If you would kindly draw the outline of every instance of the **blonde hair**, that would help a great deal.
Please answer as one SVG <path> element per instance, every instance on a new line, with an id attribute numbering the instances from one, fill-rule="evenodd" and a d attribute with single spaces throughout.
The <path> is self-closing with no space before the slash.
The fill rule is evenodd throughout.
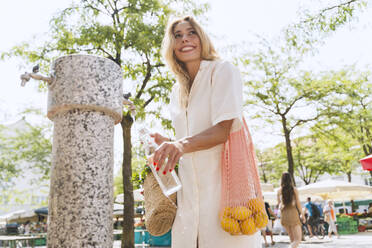
<path id="1" fill-rule="evenodd" d="M 176 78 L 180 85 L 180 89 L 179 94 L 180 105 L 185 108 L 187 107 L 188 103 L 187 101 L 190 90 L 191 80 L 184 63 L 177 59 L 174 53 L 175 42 L 174 31 L 175 27 L 181 22 L 186 21 L 192 26 L 200 39 L 201 47 L 201 59 L 206 60 L 214 60 L 218 59 L 218 55 L 215 49 L 208 36 L 194 18 L 190 16 L 185 16 L 185 17 L 174 19 L 168 22 L 164 38 L 162 44 L 162 53 L 171 71 L 175 74 Z"/>

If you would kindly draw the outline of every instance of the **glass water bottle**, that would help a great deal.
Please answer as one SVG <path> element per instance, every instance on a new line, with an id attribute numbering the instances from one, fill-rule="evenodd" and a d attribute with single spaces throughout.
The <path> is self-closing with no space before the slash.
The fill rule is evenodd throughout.
<path id="1" fill-rule="evenodd" d="M 149 166 L 161 189 L 164 195 L 168 197 L 172 194 L 180 190 L 182 186 L 178 177 L 174 169 L 169 173 L 163 174 L 163 170 L 156 171 L 156 169 L 153 163 L 152 157 L 154 152 L 158 146 L 153 140 L 150 136 L 150 133 L 147 128 L 144 127 L 139 130 L 140 140 L 143 145 L 147 157 L 149 162 Z M 163 167 L 167 162 L 167 158 L 164 162 Z"/>

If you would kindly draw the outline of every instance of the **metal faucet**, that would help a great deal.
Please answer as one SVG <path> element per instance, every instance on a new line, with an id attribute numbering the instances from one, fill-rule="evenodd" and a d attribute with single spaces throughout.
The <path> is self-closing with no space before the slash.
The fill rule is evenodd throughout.
<path id="1" fill-rule="evenodd" d="M 45 82 L 49 85 L 51 85 L 54 81 L 55 78 L 54 75 L 52 75 L 48 77 L 38 74 L 39 70 L 39 64 L 35 66 L 34 66 L 31 73 L 28 73 L 26 72 L 20 76 L 21 80 L 21 86 L 24 87 L 27 82 L 32 78 L 36 80 L 41 80 Z"/>
<path id="2" fill-rule="evenodd" d="M 27 82 L 32 78 L 36 80 L 40 80 L 45 82 L 49 85 L 50 85 L 54 82 L 55 78 L 55 77 L 52 73 L 52 75 L 48 77 L 38 74 L 39 70 L 39 65 L 40 64 L 36 65 L 32 68 L 32 72 L 30 73 L 25 72 L 25 73 L 20 76 L 21 80 L 21 86 L 24 87 Z M 136 110 L 135 106 L 129 99 L 129 97 L 132 95 L 129 93 L 125 94 L 123 94 L 123 105 L 127 105 L 129 106 L 129 110 L 135 115 L 136 114 Z"/>
<path id="3" fill-rule="evenodd" d="M 128 105 L 129 107 L 129 109 L 132 113 L 134 116 L 136 113 L 136 108 L 134 104 L 129 99 L 130 96 L 131 98 L 131 94 L 130 92 L 126 94 L 123 94 L 123 105 Z"/>

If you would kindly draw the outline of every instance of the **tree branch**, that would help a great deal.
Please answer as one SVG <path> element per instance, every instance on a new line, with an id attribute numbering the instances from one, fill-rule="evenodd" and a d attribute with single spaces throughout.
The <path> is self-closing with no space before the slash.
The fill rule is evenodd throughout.
<path id="1" fill-rule="evenodd" d="M 322 14 L 328 11 L 333 9 L 343 7 L 341 6 L 349 5 L 354 2 L 358 1 L 360 0 L 349 0 L 349 1 L 336 5 L 323 9 L 320 13 Z"/>
<path id="2" fill-rule="evenodd" d="M 142 95 L 149 80 L 150 80 L 151 76 L 152 67 L 149 60 L 148 56 L 146 54 L 146 62 L 145 64 L 147 65 L 146 70 L 146 74 L 140 89 L 137 94 L 135 98 L 139 100 Z"/>
<path id="3" fill-rule="evenodd" d="M 115 61 L 114 57 L 108 52 L 106 50 L 99 46 L 97 49 L 101 51 L 107 55 L 109 59 L 113 60 L 114 61 Z"/>
<path id="4" fill-rule="evenodd" d="M 150 102 L 151 104 L 151 101 L 156 97 L 152 96 L 144 103 L 143 108 L 145 108 Z"/>
<path id="5" fill-rule="evenodd" d="M 289 128 L 290 132 L 297 126 L 301 125 L 302 124 L 316 120 L 321 116 L 319 115 L 318 115 L 314 117 L 309 119 L 303 119 L 297 120 L 297 121 L 294 125 Z"/>
<path id="6" fill-rule="evenodd" d="M 324 15 L 324 13 L 333 9 L 338 8 L 339 8 L 346 5 L 350 5 L 354 2 L 360 1 L 358 0 L 349 0 L 349 1 L 336 5 L 323 9 L 317 14 L 312 17 L 300 22 L 300 23 L 304 23 L 311 22 L 316 19 Z"/>
<path id="7" fill-rule="evenodd" d="M 84 8 L 89 8 L 98 12 L 103 13 L 107 15 L 110 15 L 110 13 L 100 9 L 96 7 L 89 3 L 87 2 L 89 1 L 84 1 L 86 4 Z"/>
<path id="8" fill-rule="evenodd" d="M 162 67 L 166 65 L 162 63 L 159 63 L 152 66 L 154 68 Z"/>
<path id="9" fill-rule="evenodd" d="M 299 98 L 294 99 L 292 103 L 287 107 L 283 114 L 285 115 L 291 110 L 295 103 L 304 98 L 305 96 L 306 95 L 302 95 L 298 97 Z"/>

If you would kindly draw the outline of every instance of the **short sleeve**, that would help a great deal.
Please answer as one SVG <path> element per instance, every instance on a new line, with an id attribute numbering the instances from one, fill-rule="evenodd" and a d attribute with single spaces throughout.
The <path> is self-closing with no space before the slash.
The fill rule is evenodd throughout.
<path id="1" fill-rule="evenodd" d="M 242 119 L 242 111 L 243 105 L 242 94 L 242 82 L 241 78 L 240 73 L 237 68 L 228 62 L 222 62 L 217 64 L 212 75 L 212 81 L 211 108 L 212 124 L 215 125 L 222 121 L 234 119 L 239 119 L 239 124 Z"/>

